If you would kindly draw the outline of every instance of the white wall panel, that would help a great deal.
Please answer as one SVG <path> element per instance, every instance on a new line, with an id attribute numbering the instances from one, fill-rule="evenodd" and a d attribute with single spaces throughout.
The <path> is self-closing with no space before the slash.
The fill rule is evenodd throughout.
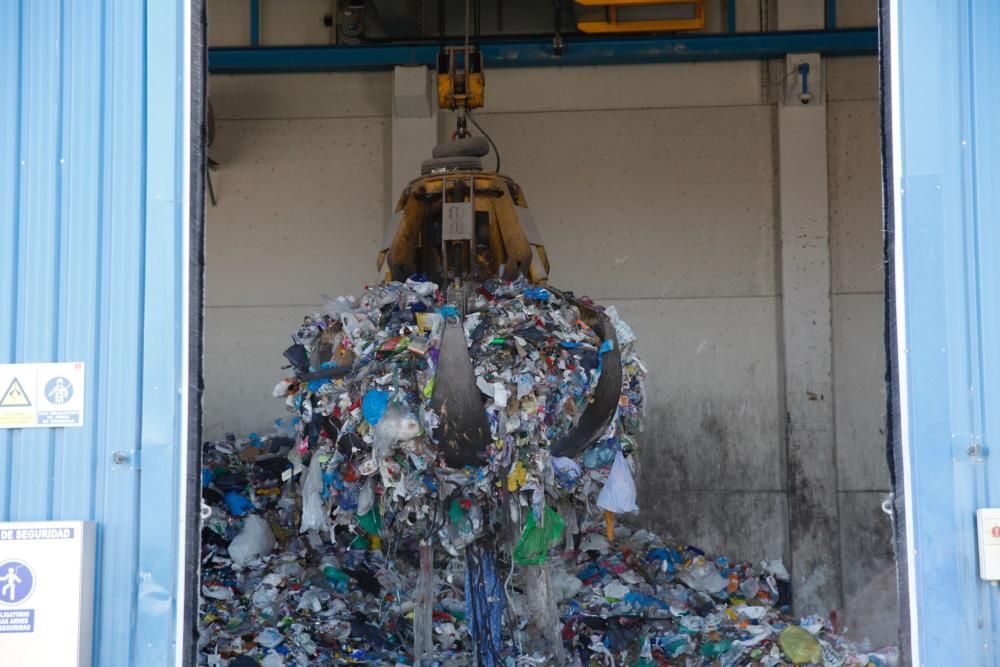
<path id="1" fill-rule="evenodd" d="M 858 56 L 827 59 L 824 63 L 826 70 L 827 98 L 829 102 L 853 100 L 877 100 L 878 94 L 878 63 L 876 58 L 869 56 Z"/>
<path id="2" fill-rule="evenodd" d="M 773 110 L 765 106 L 483 115 L 480 122 L 501 147 L 503 171 L 512 175 L 524 189 L 542 233 L 552 265 L 552 284 L 600 299 L 633 298 L 757 296 L 774 294 Z"/>
<path id="3" fill-rule="evenodd" d="M 392 100 L 392 74 L 387 72 L 367 73 L 351 73 L 214 75 L 210 78 L 210 94 L 216 118 L 220 120 L 254 120 L 273 119 L 278 120 L 386 116 L 390 115 Z"/>
<path id="4" fill-rule="evenodd" d="M 832 289 L 833 293 L 870 292 L 883 292 L 883 272 L 880 147 L 878 101 L 836 101 L 828 104 L 828 147 Z"/>
<path id="5" fill-rule="evenodd" d="M 321 295 L 351 292 L 377 277 L 375 261 L 389 207 L 385 177 L 388 122 L 385 118 L 261 121 L 220 121 L 212 157 L 223 165 L 212 175 L 218 204 L 209 210 L 207 230 L 207 306 L 296 304 L 316 303 Z"/>
<path id="6" fill-rule="evenodd" d="M 610 109 L 652 109 L 673 107 L 726 106 L 757 104 L 761 102 L 761 66 L 758 61 L 743 62 L 718 62 L 684 63 L 667 66 L 656 65 L 550 68 L 497 69 L 487 72 L 486 103 L 481 113 L 556 111 L 580 111 Z"/>
<path id="7" fill-rule="evenodd" d="M 280 353 L 291 344 L 289 335 L 306 314 L 322 306 L 318 303 L 313 305 L 221 307 L 207 308 L 205 323 L 205 342 L 206 406 L 204 426 L 206 438 L 221 438 L 227 431 L 242 436 L 254 431 L 265 433 L 271 431 L 275 419 L 289 416 L 282 401 L 271 396 L 273 386 L 288 373 L 281 368 L 288 364 Z"/>
<path id="8" fill-rule="evenodd" d="M 881 293 L 833 295 L 834 375 L 836 405 L 836 439 L 839 488 L 846 491 L 889 491 L 889 477 L 885 445 L 885 354 L 883 340 L 883 297 Z"/>

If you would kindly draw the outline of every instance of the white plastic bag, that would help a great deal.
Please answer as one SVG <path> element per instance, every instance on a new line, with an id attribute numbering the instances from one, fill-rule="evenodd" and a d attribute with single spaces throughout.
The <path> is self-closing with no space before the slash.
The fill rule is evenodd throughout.
<path id="1" fill-rule="evenodd" d="M 377 457 L 386 456 L 394 444 L 400 441 L 410 440 L 420 435 L 421 430 L 420 423 L 402 404 L 394 402 L 389 404 L 375 428 L 374 433 L 373 451 Z"/>
<path id="2" fill-rule="evenodd" d="M 323 478 L 319 452 L 314 452 L 302 488 L 303 499 L 300 532 L 304 533 L 309 531 L 322 529 L 326 523 L 326 513 L 321 495 L 323 482 Z"/>
<path id="3" fill-rule="evenodd" d="M 279 652 L 273 651 L 266 655 L 264 659 L 261 663 L 262 667 L 285 667 L 285 662 L 284 657 Z"/>
<path id="4" fill-rule="evenodd" d="M 636 504 L 636 486 L 630 469 L 621 452 L 617 451 L 608 478 L 598 497 L 597 504 L 600 509 L 618 514 L 636 511 L 640 508 Z"/>
<path id="5" fill-rule="evenodd" d="M 358 504 L 356 511 L 356 516 L 362 516 L 369 513 L 374 505 L 375 499 L 375 493 L 372 481 L 370 478 L 361 489 L 359 493 Z"/>
<path id="6" fill-rule="evenodd" d="M 725 589 L 728 583 L 727 579 L 721 576 L 714 564 L 699 556 L 689 567 L 678 573 L 678 578 L 689 587 L 695 590 L 710 593 L 717 593 Z"/>
<path id="7" fill-rule="evenodd" d="M 557 605 L 557 593 L 553 584 L 551 563 L 543 563 L 538 565 L 530 565 L 523 567 L 525 598 L 529 622 L 525 630 L 525 644 L 529 651 L 546 657 L 544 664 L 567 665 L 565 649 L 561 636 L 561 623 Z"/>
<path id="8" fill-rule="evenodd" d="M 619 344 L 624 347 L 637 340 L 633 330 L 619 315 L 615 306 L 610 306 L 605 309 L 605 314 L 611 321 L 614 327 Z"/>
<path id="9" fill-rule="evenodd" d="M 235 564 L 244 566 L 254 558 L 267 555 L 275 548 L 276 541 L 269 525 L 264 519 L 257 515 L 251 515 L 246 518 L 242 531 L 233 539 L 228 548 L 229 554 Z"/>
<path id="10" fill-rule="evenodd" d="M 432 297 L 438 290 L 438 284 L 428 281 L 421 282 L 410 279 L 407 279 L 406 286 L 418 295 L 425 298 Z"/>
<path id="11" fill-rule="evenodd" d="M 562 602 L 571 599 L 576 596 L 583 584 L 581 580 L 564 569 L 559 569 L 553 568 L 552 573 L 552 586 L 558 602 Z"/>

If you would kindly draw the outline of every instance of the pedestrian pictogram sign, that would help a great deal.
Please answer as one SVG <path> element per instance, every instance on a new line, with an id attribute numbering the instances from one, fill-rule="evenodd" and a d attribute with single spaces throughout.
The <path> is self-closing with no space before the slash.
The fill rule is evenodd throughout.
<path id="1" fill-rule="evenodd" d="M 75 427 L 83 426 L 85 385 L 83 362 L 65 363 L 23 364 L 0 364 L 0 428 Z"/>
<path id="2" fill-rule="evenodd" d="M 30 595 L 34 588 L 34 576 L 30 568 L 26 563 L 16 560 L 10 560 L 0 564 L 0 604 L 17 604 L 23 601 Z"/>
<path id="3" fill-rule="evenodd" d="M 10 382 L 6 390 L 0 399 L 0 407 L 30 407 L 31 403 L 26 394 L 23 387 L 16 376 Z"/>

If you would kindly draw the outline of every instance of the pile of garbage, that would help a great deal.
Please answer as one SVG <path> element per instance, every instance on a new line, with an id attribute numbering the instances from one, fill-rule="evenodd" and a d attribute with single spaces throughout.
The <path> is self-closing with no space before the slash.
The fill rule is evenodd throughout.
<path id="1" fill-rule="evenodd" d="M 301 504 L 300 487 L 283 482 L 295 440 L 279 433 L 266 438 L 231 439 L 205 445 L 205 503 L 211 509 L 203 528 L 201 664 L 236 667 L 337 664 L 412 665 L 420 565 L 416 545 L 405 539 L 384 541 L 375 549 L 341 539 L 333 543 L 297 529 Z M 895 648 L 876 651 L 849 643 L 834 633 L 830 620 L 812 617 L 794 621 L 786 615 L 790 592 L 788 573 L 779 560 L 753 565 L 707 554 L 692 546 L 666 542 L 650 532 L 619 525 L 610 541 L 601 514 L 578 509 L 579 534 L 564 533 L 540 566 L 550 575 L 552 595 L 558 606 L 556 627 L 566 650 L 566 665 L 776 665 L 807 664 L 887 667 L 899 662 Z M 454 666 L 474 664 L 477 647 L 470 629 L 465 560 L 436 549 L 431 578 L 433 638 L 433 664 Z M 515 567 L 501 584 L 500 594 L 508 601 L 499 665 L 559 664 L 525 649 L 532 627 L 526 610 L 537 581 L 524 576 L 526 568 Z M 514 558 L 509 552 L 500 559 L 507 566 Z"/>
<path id="2" fill-rule="evenodd" d="M 578 305 L 556 291 L 519 282 L 488 281 L 447 300 L 436 284 L 417 276 L 404 283 L 393 282 L 369 288 L 360 299 L 341 297 L 329 303 L 326 311 L 306 317 L 285 354 L 296 374 L 275 386 L 275 397 L 284 397 L 298 428 L 292 476 L 305 469 L 301 531 L 350 532 L 356 545 L 380 541 L 387 533 L 432 538 L 452 555 L 499 526 L 523 523 L 522 507 L 541 521 L 545 503 L 568 498 L 584 503 L 594 488 L 603 488 L 612 469 L 616 481 L 603 496 L 607 511 L 624 512 L 635 510 L 633 472 L 636 433 L 641 427 L 643 365 L 632 351 L 635 337 L 612 309 L 609 318 L 621 335 L 622 390 L 616 413 L 598 443 L 577 460 L 553 454 L 549 447 L 577 425 L 601 377 L 604 358 L 612 346 L 583 321 Z M 474 465 L 451 467 L 439 434 L 442 415 L 432 408 L 442 333 L 448 319 L 460 321 L 488 421 L 488 448 Z"/>
<path id="3" fill-rule="evenodd" d="M 616 313 L 549 288 L 493 280 L 446 289 L 415 275 L 410 280 L 369 287 L 360 298 L 339 297 L 305 319 L 285 354 L 293 373 L 273 390 L 293 414 L 270 435 L 206 443 L 203 453 L 201 664 L 234 667 L 329 664 L 442 665 L 756 665 L 816 664 L 888 666 L 896 661 L 892 650 L 875 653 L 848 644 L 821 618 L 793 622 L 787 617 L 788 577 L 780 563 L 733 563 L 625 526 L 615 516 L 635 511 L 636 436 L 642 425 L 644 365 L 634 353 L 635 335 Z M 487 444 L 468 464 L 456 465 L 441 427 L 448 408 L 434 401 L 444 330 L 461 327 L 488 424 Z M 613 414 L 583 449 L 559 451 L 594 398 L 609 358 L 621 366 L 621 389 Z M 600 313 L 615 333 L 602 332 L 583 311 Z"/>

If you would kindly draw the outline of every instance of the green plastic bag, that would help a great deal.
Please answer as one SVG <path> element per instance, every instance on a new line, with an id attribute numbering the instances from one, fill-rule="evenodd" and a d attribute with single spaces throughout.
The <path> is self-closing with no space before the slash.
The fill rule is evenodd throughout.
<path id="1" fill-rule="evenodd" d="M 449 517 L 452 522 L 458 529 L 460 533 L 467 534 L 472 530 L 471 522 L 468 520 L 466 512 L 462 507 L 458 499 L 453 499 L 448 510 Z"/>
<path id="2" fill-rule="evenodd" d="M 729 639 L 724 639 L 717 642 L 708 641 L 702 644 L 699 651 L 701 656 L 709 658 L 716 658 L 728 651 L 733 644 L 733 641 Z"/>
<path id="3" fill-rule="evenodd" d="M 779 636 L 779 645 L 785 656 L 795 664 L 819 664 L 823 663 L 822 649 L 818 641 L 807 631 L 796 625 L 788 625 Z"/>
<path id="4" fill-rule="evenodd" d="M 328 565 L 323 569 L 323 573 L 326 578 L 332 582 L 337 583 L 348 583 L 350 579 L 349 575 L 333 565 Z"/>
<path id="5" fill-rule="evenodd" d="M 546 505 L 543 515 L 543 525 L 537 525 L 533 511 L 529 515 L 523 533 L 515 548 L 513 555 L 516 565 L 538 565 L 546 561 L 549 550 L 563 540 L 564 522 L 555 509 Z"/>
<path id="6" fill-rule="evenodd" d="M 357 517 L 358 524 L 368 535 L 381 535 L 382 523 L 382 517 L 380 511 L 376 506 L 367 513 Z"/>

